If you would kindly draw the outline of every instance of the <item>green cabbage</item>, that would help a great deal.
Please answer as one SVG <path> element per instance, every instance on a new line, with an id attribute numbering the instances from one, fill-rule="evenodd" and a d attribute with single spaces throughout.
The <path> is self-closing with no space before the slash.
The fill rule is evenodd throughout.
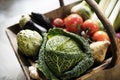
<path id="1" fill-rule="evenodd" d="M 46 78 L 48 80 L 55 80 L 60 79 L 65 80 L 70 79 L 76 77 L 78 77 L 83 73 L 89 68 L 93 65 L 94 61 L 93 57 L 91 53 L 91 50 L 88 43 L 84 38 L 77 35 L 73 33 L 67 32 L 62 29 L 56 28 L 49 30 L 48 33 L 45 33 L 44 36 L 43 42 L 40 50 L 38 59 L 37 66 L 38 70 L 40 70 Z"/>
<path id="2" fill-rule="evenodd" d="M 25 30 L 21 30 L 17 35 L 17 39 L 18 49 L 25 55 L 30 57 L 34 57 L 37 56 L 37 55 L 39 51 L 40 46 L 42 42 L 42 37 L 38 32 L 27 29 Z"/>

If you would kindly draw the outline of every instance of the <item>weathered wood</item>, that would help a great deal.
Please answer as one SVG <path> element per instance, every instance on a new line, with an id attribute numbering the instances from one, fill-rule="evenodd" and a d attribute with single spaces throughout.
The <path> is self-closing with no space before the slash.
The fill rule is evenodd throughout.
<path id="1" fill-rule="evenodd" d="M 64 5 L 64 1 L 63 0 L 59 0 L 60 6 L 61 7 L 65 6 Z"/>
<path id="2" fill-rule="evenodd" d="M 28 72 L 29 74 L 28 69 L 29 64 L 26 60 L 24 56 L 23 58 L 22 54 L 21 56 L 19 52 L 18 54 L 18 48 L 16 38 L 16 34 L 18 33 L 19 29 L 19 28 L 18 24 L 17 24 L 13 25 L 13 26 L 8 28 L 6 31 L 6 33 L 10 42 L 13 49 L 18 60 L 23 71 L 25 75 L 27 80 L 31 80 L 30 75 L 29 76 Z"/>

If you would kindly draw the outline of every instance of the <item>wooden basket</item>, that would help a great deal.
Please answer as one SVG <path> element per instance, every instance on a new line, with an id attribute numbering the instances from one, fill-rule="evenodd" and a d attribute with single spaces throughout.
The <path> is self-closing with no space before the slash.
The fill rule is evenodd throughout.
<path id="1" fill-rule="evenodd" d="M 115 36 L 115 32 L 111 24 L 107 18 L 105 17 L 103 13 L 100 9 L 97 4 L 94 0 L 85 0 L 93 9 L 97 15 L 98 17 L 101 21 L 105 27 L 106 30 L 110 38 L 111 42 L 111 44 L 113 52 L 112 55 L 113 53 L 112 57 L 109 58 L 105 60 L 102 64 L 91 69 L 85 72 L 85 74 L 80 76 L 80 77 L 75 80 L 102 80 L 100 79 L 105 80 L 109 80 L 107 79 L 111 80 L 108 78 L 104 78 L 106 77 L 102 75 L 105 75 L 105 73 L 100 71 L 103 71 L 106 69 L 106 70 L 110 70 L 110 68 L 112 68 L 116 65 L 118 64 L 119 60 L 119 56 L 120 52 L 118 48 L 119 48 L 119 44 L 117 40 L 117 37 Z M 31 65 L 28 60 L 27 60 L 25 56 L 19 54 L 18 52 L 18 48 L 16 38 L 16 34 L 21 30 L 17 27 L 19 27 L 19 24 L 18 23 L 14 25 L 9 27 L 6 29 L 6 33 L 11 44 L 18 60 L 22 68 L 27 80 L 31 80 L 31 78 L 29 74 L 28 67 L 29 66 Z M 75 5 L 81 2 L 79 1 L 75 2 L 66 6 L 64 4 L 63 0 L 58 0 L 60 1 L 60 5 L 61 7 L 48 13 L 45 13 L 45 16 L 52 20 L 57 17 L 64 17 L 68 14 L 69 16 L 70 12 L 70 9 Z M 95 77 L 94 75 L 98 74 L 99 73 L 101 75 Z M 99 76 L 103 78 L 98 78 Z M 98 72 L 100 72 L 102 73 L 100 73 Z"/>

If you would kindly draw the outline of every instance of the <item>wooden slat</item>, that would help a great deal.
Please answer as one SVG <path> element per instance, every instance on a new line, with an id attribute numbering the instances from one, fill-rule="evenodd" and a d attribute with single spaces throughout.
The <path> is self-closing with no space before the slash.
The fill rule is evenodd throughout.
<path id="1" fill-rule="evenodd" d="M 28 63 L 25 63 L 28 62 L 23 59 L 25 58 L 21 57 L 20 58 L 20 54 L 18 54 L 18 48 L 16 39 L 16 35 L 17 29 L 15 28 L 20 27 L 18 25 L 14 25 L 6 29 L 6 33 L 12 47 L 18 60 L 23 71 L 26 77 L 26 80 L 31 80 L 30 75 L 29 77 L 28 66 L 27 67 Z M 24 61 L 25 61 L 25 62 L 24 62 Z"/>

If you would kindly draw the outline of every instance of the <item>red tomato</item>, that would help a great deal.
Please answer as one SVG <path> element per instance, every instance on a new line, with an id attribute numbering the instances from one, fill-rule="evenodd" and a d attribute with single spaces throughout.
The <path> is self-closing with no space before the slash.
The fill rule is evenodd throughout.
<path id="1" fill-rule="evenodd" d="M 55 18 L 53 21 L 53 25 L 56 27 L 63 27 L 64 23 L 64 21 L 60 18 Z"/>
<path id="2" fill-rule="evenodd" d="M 110 41 L 108 34 L 104 31 L 98 31 L 94 33 L 92 39 L 96 41 L 103 41 L 107 40 Z"/>
<path id="3" fill-rule="evenodd" d="M 81 16 L 77 14 L 71 14 L 65 18 L 64 21 L 67 32 L 68 31 L 76 33 L 79 32 L 80 28 L 83 23 L 83 20 Z"/>
<path id="4" fill-rule="evenodd" d="M 89 35 L 93 35 L 97 30 L 98 32 L 99 28 L 98 23 L 90 19 L 89 19 L 85 21 L 84 22 L 81 28 L 83 29 L 81 30 L 83 30 Z"/>

